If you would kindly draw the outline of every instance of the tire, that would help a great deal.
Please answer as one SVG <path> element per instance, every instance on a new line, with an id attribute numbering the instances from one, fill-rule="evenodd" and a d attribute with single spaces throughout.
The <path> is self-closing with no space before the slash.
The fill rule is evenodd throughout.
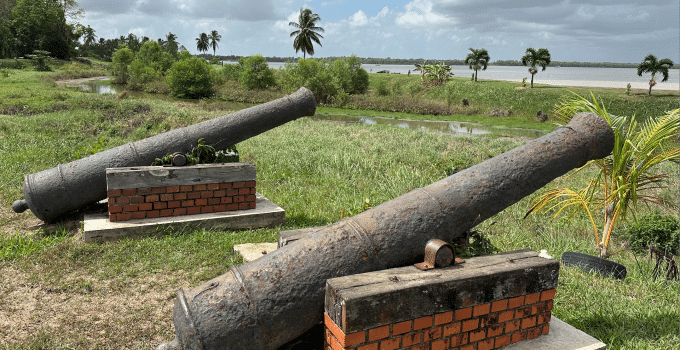
<path id="1" fill-rule="evenodd" d="M 598 272 L 607 277 L 613 277 L 622 281 L 627 276 L 627 270 L 625 266 L 612 261 L 595 256 L 574 252 L 564 252 L 561 258 L 563 264 L 578 267 L 586 271 L 593 271 Z"/>

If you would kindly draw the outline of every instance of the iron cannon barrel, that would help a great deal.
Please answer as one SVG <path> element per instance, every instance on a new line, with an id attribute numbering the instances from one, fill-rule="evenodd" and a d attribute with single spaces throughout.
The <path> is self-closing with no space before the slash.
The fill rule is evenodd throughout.
<path id="1" fill-rule="evenodd" d="M 423 250 L 428 240 L 435 238 L 450 242 L 482 221 L 494 215 L 574 168 L 580 167 L 590 160 L 605 157 L 612 151 L 614 139 L 613 132 L 605 120 L 594 114 L 582 113 L 575 116 L 570 123 L 538 139 L 422 188 L 416 189 L 355 216 L 321 228 L 307 237 L 239 267 L 232 267 L 230 271 L 190 290 L 180 290 L 174 304 L 174 324 L 177 337 L 170 343 L 161 344 L 157 349 L 277 349 L 323 320 L 325 281 L 330 278 L 403 266 L 423 257 Z"/>
<path id="2" fill-rule="evenodd" d="M 107 197 L 106 188 L 106 168 L 150 165 L 156 159 L 175 152 L 189 150 L 197 145 L 197 140 L 202 138 L 217 149 L 225 148 L 300 117 L 314 115 L 316 107 L 315 99 L 311 91 L 302 87 L 297 92 L 279 99 L 226 115 L 120 146 L 34 174 L 25 174 L 23 186 L 24 199 L 16 201 L 12 206 L 15 212 L 22 212 L 29 209 L 40 219 L 46 222 L 52 221 L 60 215 Z"/>

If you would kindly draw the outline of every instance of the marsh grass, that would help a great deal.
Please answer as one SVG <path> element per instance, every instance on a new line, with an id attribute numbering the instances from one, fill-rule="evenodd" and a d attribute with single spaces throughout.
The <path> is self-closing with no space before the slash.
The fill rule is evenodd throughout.
<path id="1" fill-rule="evenodd" d="M 0 349 L 154 349 L 159 343 L 173 339 L 172 310 L 176 289 L 193 287 L 224 273 L 230 266 L 244 263 L 232 248 L 238 243 L 275 241 L 278 231 L 330 224 L 345 216 L 350 216 L 523 144 L 525 139 L 459 136 L 429 133 L 377 125 L 344 125 L 301 118 L 238 144 L 241 158 L 257 165 L 258 191 L 286 210 L 287 222 L 282 228 L 239 231 L 204 230 L 188 228 L 164 232 L 161 236 L 104 243 L 85 243 L 82 238 L 79 212 L 57 226 L 41 226 L 31 213 L 15 214 L 6 209 L 13 200 L 21 198 L 23 174 L 33 173 L 76 159 L 76 153 L 113 147 L 213 117 L 247 106 L 249 102 L 231 102 L 219 98 L 197 101 L 150 98 L 148 94 L 125 98 L 81 93 L 44 81 L 44 74 L 21 69 L 0 80 L 0 111 L 9 106 L 23 106 L 32 113 L 0 113 L 0 223 Z M 608 349 L 668 349 L 680 347 L 678 297 L 680 283 L 650 278 L 654 263 L 647 257 L 624 252 L 611 257 L 628 268 L 628 278 L 618 281 L 568 267 L 561 267 L 554 315 L 608 344 Z M 557 259 L 565 250 L 594 254 L 593 242 L 586 217 L 551 221 L 547 215 L 523 218 L 535 193 L 476 227 L 502 251 L 529 248 L 536 250 L 545 249 Z M 596 172 L 588 169 L 573 176 L 558 178 L 546 187 L 581 185 Z M 672 178 L 667 197 L 678 199 L 678 180 Z M 68 109 L 51 111 L 54 104 L 64 104 Z M 625 248 L 625 242 L 615 238 L 612 245 Z M 663 164 L 669 170 L 678 174 L 677 165 Z"/>

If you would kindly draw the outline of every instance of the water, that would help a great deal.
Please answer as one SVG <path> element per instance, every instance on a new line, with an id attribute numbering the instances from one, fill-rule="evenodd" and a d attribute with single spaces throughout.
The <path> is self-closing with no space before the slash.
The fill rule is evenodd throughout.
<path id="1" fill-rule="evenodd" d="M 328 114 L 317 114 L 311 118 L 315 120 L 332 121 L 350 124 L 355 123 L 367 125 L 386 125 L 427 132 L 434 132 L 451 134 L 456 135 L 486 135 L 490 134 L 498 136 L 511 137 L 518 137 L 537 138 L 546 134 L 545 131 L 540 130 L 513 128 L 508 128 L 489 126 L 473 123 L 450 121 L 432 121 L 410 120 L 398 119 L 379 117 L 370 117 Z"/>
<path id="2" fill-rule="evenodd" d="M 110 85 L 106 85 L 99 83 L 95 81 L 88 82 L 76 85 L 74 85 L 84 92 L 88 92 L 100 94 L 114 94 L 117 92 L 114 87 Z"/>
<path id="3" fill-rule="evenodd" d="M 633 89 L 648 89 L 651 75 L 645 74 L 641 77 L 637 75 L 637 68 L 605 68 L 559 67 L 550 66 L 544 71 L 539 71 L 534 77 L 534 83 L 567 86 L 606 87 L 625 89 L 630 82 Z M 523 66 L 488 66 L 486 71 L 479 70 L 477 79 L 514 81 L 521 82 L 523 77 L 527 77 L 527 83 L 531 82 L 531 76 L 528 72 L 528 68 Z M 362 64 L 362 68 L 371 73 L 386 70 L 392 73 L 407 74 L 410 69 L 411 74 L 418 74 L 413 65 L 388 65 Z M 652 90 L 680 90 L 680 70 L 672 68 L 669 72 L 669 78 L 667 82 L 661 83 L 661 77 L 656 77 L 657 84 Z M 466 66 L 459 66 L 453 65 L 451 72 L 456 77 L 470 78 L 473 72 Z M 278 69 L 285 66 L 285 63 L 277 62 L 268 62 L 270 68 Z"/>

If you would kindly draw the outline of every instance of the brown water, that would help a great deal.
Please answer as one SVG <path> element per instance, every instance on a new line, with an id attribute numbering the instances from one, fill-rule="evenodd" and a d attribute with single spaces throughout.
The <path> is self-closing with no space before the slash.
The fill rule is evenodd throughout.
<path id="1" fill-rule="evenodd" d="M 349 124 L 380 125 L 388 125 L 413 130 L 419 130 L 427 132 L 435 132 L 452 134 L 457 135 L 492 135 L 502 137 L 518 137 L 537 138 L 546 134 L 546 132 L 541 130 L 513 128 L 505 128 L 465 122 L 447 121 L 433 121 L 409 120 L 379 117 L 370 117 L 327 114 L 317 114 L 311 119 L 338 122 Z"/>

